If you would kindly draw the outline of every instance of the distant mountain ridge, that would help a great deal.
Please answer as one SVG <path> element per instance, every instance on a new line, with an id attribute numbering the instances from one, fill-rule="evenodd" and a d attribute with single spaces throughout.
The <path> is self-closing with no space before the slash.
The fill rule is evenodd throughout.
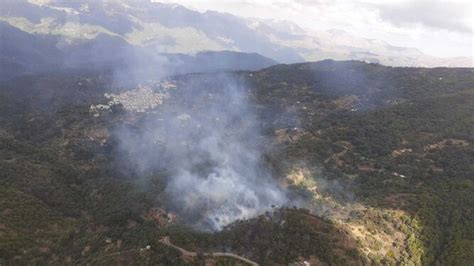
<path id="1" fill-rule="evenodd" d="M 99 34 L 93 39 L 84 39 L 62 46 L 64 40 L 56 35 L 33 34 L 25 32 L 0 21 L 0 79 L 7 79 L 27 73 L 55 72 L 60 70 L 75 69 L 86 69 L 90 71 L 104 69 L 108 69 L 127 74 L 127 79 L 133 81 L 162 76 L 187 73 L 244 70 L 256 70 L 274 65 L 278 62 L 255 53 L 245 53 L 230 51 L 203 51 L 192 54 L 155 52 L 155 50 L 130 44 L 121 38 L 104 34 Z"/>
<path id="2" fill-rule="evenodd" d="M 230 14 L 211 11 L 200 13 L 176 4 L 163 4 L 146 0 L 132 1 L 119 0 L 113 1 L 85 1 L 31 0 L 29 1 L 5 1 L 0 11 L 0 20 L 25 32 L 43 36 L 53 35 L 58 37 L 57 46 L 66 49 L 86 40 L 93 40 L 103 35 L 120 39 L 131 45 L 138 46 L 157 53 L 174 53 L 191 54 L 204 51 L 222 51 L 226 50 L 249 53 L 257 53 L 283 63 L 291 63 L 307 61 L 317 61 L 326 59 L 345 60 L 358 60 L 394 66 L 473 66 L 472 58 L 439 58 L 428 56 L 413 48 L 396 47 L 379 40 L 358 38 L 352 36 L 341 30 L 319 31 L 310 32 L 290 22 L 281 21 L 239 18 Z"/>

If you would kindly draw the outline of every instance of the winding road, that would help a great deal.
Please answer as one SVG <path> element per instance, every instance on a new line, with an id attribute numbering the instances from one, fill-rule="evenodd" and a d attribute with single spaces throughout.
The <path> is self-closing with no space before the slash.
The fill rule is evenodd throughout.
<path id="1" fill-rule="evenodd" d="M 240 256 L 232 253 L 222 252 L 217 252 L 213 253 L 203 253 L 204 256 L 217 257 L 228 257 L 240 260 L 244 262 L 254 266 L 258 266 L 259 264 L 255 262 Z M 193 252 L 186 250 L 171 243 L 170 240 L 169 236 L 166 236 L 162 238 L 161 237 L 160 242 L 166 245 L 174 248 L 178 250 L 183 254 L 186 256 L 196 257 L 198 254 L 195 252 Z"/>

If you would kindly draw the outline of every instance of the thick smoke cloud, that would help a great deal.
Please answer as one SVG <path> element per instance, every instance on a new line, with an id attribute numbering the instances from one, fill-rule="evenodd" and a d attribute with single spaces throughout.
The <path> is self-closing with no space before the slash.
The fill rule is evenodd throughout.
<path id="1" fill-rule="evenodd" d="M 170 208 L 178 213 L 193 224 L 206 229 L 218 230 L 235 220 L 249 218 L 270 209 L 272 205 L 280 205 L 286 202 L 285 194 L 272 178 L 261 162 L 260 143 L 262 139 L 258 125 L 258 120 L 248 102 L 246 86 L 227 75 L 217 74 L 212 77 L 196 75 L 169 93 L 169 97 L 156 113 L 147 115 L 135 128 L 125 127 L 116 131 L 122 152 L 139 172 L 167 171 L 169 177 L 164 193 L 171 202 Z"/>

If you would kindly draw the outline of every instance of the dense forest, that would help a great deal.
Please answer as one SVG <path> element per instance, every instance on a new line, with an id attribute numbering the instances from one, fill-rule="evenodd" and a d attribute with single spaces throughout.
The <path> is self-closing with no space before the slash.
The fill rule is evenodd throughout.
<path id="1" fill-rule="evenodd" d="M 90 107 L 107 103 L 106 93 L 119 93 L 134 87 L 118 88 L 107 70 L 92 72 L 68 71 L 51 74 L 25 75 L 0 82 L 0 264 L 147 264 L 180 265 L 211 263 L 231 265 L 239 262 L 202 256 L 187 258 L 178 251 L 160 242 L 161 237 L 169 236 L 175 245 L 200 253 L 228 251 L 249 258 L 263 265 L 284 265 L 306 261 L 316 265 L 412 264 L 419 265 L 470 265 L 474 259 L 474 87 L 474 70 L 467 68 L 397 68 L 354 61 L 337 62 L 328 60 L 315 63 L 278 65 L 257 71 L 226 72 L 226 76 L 248 86 L 247 97 L 261 127 L 262 161 L 275 179 L 286 188 L 289 196 L 305 203 L 297 206 L 277 206 L 252 219 L 235 221 L 218 232 L 200 231 L 182 216 L 173 213 L 173 199 L 166 197 L 166 183 L 170 175 L 162 169 L 150 169 L 144 172 L 134 171 L 123 156 L 117 156 L 120 141 L 114 133 L 119 126 L 139 130 L 150 116 L 160 116 L 160 105 L 152 113 L 129 113 L 121 104 L 96 112 Z M 227 101 L 221 97 L 222 73 L 204 73 L 166 77 L 177 86 L 169 92 L 169 102 L 191 105 L 197 113 L 214 101 Z M 197 98 L 193 101 L 184 101 L 190 92 Z M 238 131 L 240 120 L 233 130 Z"/>

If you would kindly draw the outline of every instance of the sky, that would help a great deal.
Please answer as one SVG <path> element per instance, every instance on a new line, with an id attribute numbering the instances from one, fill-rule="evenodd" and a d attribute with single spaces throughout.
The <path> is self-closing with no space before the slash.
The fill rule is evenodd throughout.
<path id="1" fill-rule="evenodd" d="M 441 57 L 474 56 L 473 38 L 474 10 L 474 1 L 464 0 L 453 1 L 419 0 L 370 0 L 364 1 L 310 0 L 160 0 L 158 2 L 177 3 L 201 12 L 211 10 L 230 13 L 242 17 L 285 20 L 291 21 L 306 29 L 316 31 L 334 29 L 343 30 L 352 35 L 359 37 L 383 40 L 395 46 L 414 47 L 429 55 Z"/>

